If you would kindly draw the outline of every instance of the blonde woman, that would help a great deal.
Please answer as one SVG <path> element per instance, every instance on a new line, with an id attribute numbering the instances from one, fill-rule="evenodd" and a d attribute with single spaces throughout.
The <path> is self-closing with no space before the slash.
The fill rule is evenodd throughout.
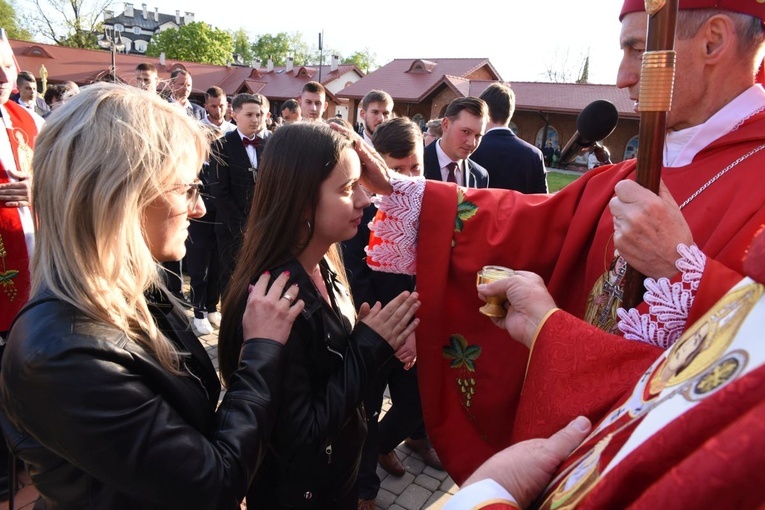
<path id="1" fill-rule="evenodd" d="M 221 386 L 206 351 L 189 328 L 188 320 L 164 290 L 158 271 L 158 262 L 181 259 L 189 221 L 204 214 L 204 205 L 198 198 L 197 172 L 207 155 L 208 141 L 194 121 L 153 94 L 122 86 L 102 84 L 89 87 L 51 115 L 37 142 L 33 204 L 38 221 L 37 241 L 32 263 L 32 298 L 16 319 L 9 336 L 0 377 L 0 397 L 5 415 L 2 426 L 14 453 L 26 462 L 31 478 L 50 509 L 237 508 L 260 461 L 273 423 L 283 345 L 303 304 L 281 299 L 288 276 L 279 276 L 267 292 L 268 275 L 261 276 L 250 290 L 242 321 L 243 343 L 228 391 L 216 412 Z"/>

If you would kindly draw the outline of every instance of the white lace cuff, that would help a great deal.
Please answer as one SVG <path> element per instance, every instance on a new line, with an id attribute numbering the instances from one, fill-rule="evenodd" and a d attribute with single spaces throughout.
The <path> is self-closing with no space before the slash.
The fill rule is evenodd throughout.
<path id="1" fill-rule="evenodd" d="M 365 248 L 368 265 L 374 270 L 386 272 L 412 275 L 416 274 L 417 235 L 425 185 L 424 177 L 409 178 L 391 173 L 390 182 L 394 191 L 389 195 L 376 200 L 379 213 L 370 224 L 371 238 L 370 245 Z"/>
<path id="2" fill-rule="evenodd" d="M 626 339 L 639 341 L 658 346 L 665 349 L 671 347 L 683 332 L 706 264 L 706 257 L 695 244 L 688 247 L 680 243 L 677 248 L 680 257 L 676 262 L 676 266 L 682 273 L 682 280 L 672 283 L 666 278 L 654 279 L 646 278 L 644 300 L 649 306 L 648 314 L 641 314 L 634 308 L 627 311 L 621 308 L 617 312 L 619 320 L 618 327 Z"/>

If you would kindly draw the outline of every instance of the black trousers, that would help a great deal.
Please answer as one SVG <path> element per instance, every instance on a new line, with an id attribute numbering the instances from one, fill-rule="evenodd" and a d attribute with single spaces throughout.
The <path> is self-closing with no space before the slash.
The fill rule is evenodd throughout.
<path id="1" fill-rule="evenodd" d="M 189 228 L 189 236 L 186 242 L 187 253 L 184 259 L 184 267 L 190 278 L 191 295 L 190 297 L 194 307 L 195 318 L 203 319 L 203 312 L 215 312 L 220 298 L 219 282 L 220 276 L 220 261 L 217 241 L 212 224 L 205 224 L 192 221 Z"/>
<path id="2" fill-rule="evenodd" d="M 377 458 L 380 453 L 388 453 L 408 437 L 418 439 L 426 437 L 418 388 L 416 365 L 407 371 L 399 360 L 392 356 L 381 368 L 375 381 L 370 384 L 364 401 L 368 422 L 367 437 L 363 448 L 360 468 L 358 478 L 359 498 L 368 500 L 375 499 L 380 487 L 380 480 L 377 474 Z M 379 420 L 386 384 L 389 388 L 392 405 L 383 418 Z"/>
<path id="3" fill-rule="evenodd" d="M 219 280 L 219 291 L 222 297 L 226 292 L 236 263 L 241 241 L 241 237 L 235 237 L 229 232 L 228 228 L 223 225 L 216 225 L 215 232 L 217 240 L 220 265 Z"/>

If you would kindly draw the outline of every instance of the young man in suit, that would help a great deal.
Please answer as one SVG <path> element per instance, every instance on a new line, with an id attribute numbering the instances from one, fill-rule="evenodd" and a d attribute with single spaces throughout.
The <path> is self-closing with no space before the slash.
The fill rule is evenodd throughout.
<path id="1" fill-rule="evenodd" d="M 258 166 L 266 140 L 263 135 L 268 132 L 265 128 L 266 110 L 262 96 L 243 93 L 235 96 L 232 102 L 234 119 L 237 125 L 237 129 L 228 133 L 214 142 L 210 159 L 210 175 L 212 192 L 215 198 L 217 216 L 215 229 L 221 265 L 220 278 L 220 292 L 224 294 L 231 276 L 240 244 L 256 183 Z"/>
<path id="2" fill-rule="evenodd" d="M 468 158 L 478 146 L 485 131 L 488 119 L 488 110 L 485 102 L 479 98 L 467 97 L 454 99 L 447 108 L 442 123 L 443 135 L 440 139 L 426 147 L 424 156 L 425 170 L 425 177 L 429 179 L 455 183 L 465 187 L 485 188 L 489 186 L 489 175 L 486 169 Z"/>
<path id="3" fill-rule="evenodd" d="M 202 196 L 207 212 L 203 217 L 191 221 L 186 245 L 187 251 L 184 260 L 184 268 L 190 278 L 191 298 L 194 315 L 194 328 L 199 335 L 206 335 L 212 333 L 214 327 L 220 327 L 221 316 L 217 308 L 220 297 L 220 260 L 215 229 L 217 213 L 215 199 L 210 193 L 210 164 L 205 164 L 200 173 L 200 179 L 205 186 L 205 192 Z M 228 101 L 224 92 L 220 87 L 212 86 L 205 93 L 205 110 L 208 114 L 202 123 L 214 132 L 214 136 L 219 137 L 236 130 L 236 126 L 225 120 L 224 116 L 228 106 Z"/>
<path id="4" fill-rule="evenodd" d="M 314 81 L 309 81 L 303 87 L 299 100 L 300 109 L 302 114 L 302 120 L 313 122 L 323 120 L 323 115 L 328 105 L 326 98 L 326 92 L 324 87 L 321 83 Z"/>
<path id="5" fill-rule="evenodd" d="M 513 189 L 524 193 L 547 193 L 546 173 L 543 155 L 539 149 L 517 137 L 508 127 L 515 108 L 515 96 L 511 88 L 501 83 L 492 83 L 479 97 L 486 102 L 489 112 L 489 119 L 486 132 L 479 146 L 472 155 L 471 159 L 489 171 L 491 188 Z"/>
<path id="6" fill-rule="evenodd" d="M 14 99 L 18 104 L 35 113 L 41 117 L 44 117 L 50 113 L 50 108 L 41 96 L 37 93 L 37 86 L 35 77 L 29 71 L 20 71 L 18 75 L 16 83 L 19 91 L 18 95 Z"/>
<path id="7" fill-rule="evenodd" d="M 363 138 L 367 143 L 372 144 L 372 138 L 377 127 L 385 121 L 391 118 L 394 104 L 393 100 L 389 94 L 381 90 L 372 90 L 365 95 L 361 102 L 360 116 L 363 122 Z"/>

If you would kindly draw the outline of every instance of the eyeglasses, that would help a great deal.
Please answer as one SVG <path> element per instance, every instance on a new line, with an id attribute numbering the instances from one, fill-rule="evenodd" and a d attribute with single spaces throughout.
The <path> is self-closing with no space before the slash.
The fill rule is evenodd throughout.
<path id="1" fill-rule="evenodd" d="M 200 196 L 203 188 L 203 183 L 198 180 L 194 182 L 187 184 L 181 184 L 177 185 L 173 188 L 167 191 L 172 192 L 180 193 L 185 189 L 186 198 L 188 208 L 194 208 Z"/>

